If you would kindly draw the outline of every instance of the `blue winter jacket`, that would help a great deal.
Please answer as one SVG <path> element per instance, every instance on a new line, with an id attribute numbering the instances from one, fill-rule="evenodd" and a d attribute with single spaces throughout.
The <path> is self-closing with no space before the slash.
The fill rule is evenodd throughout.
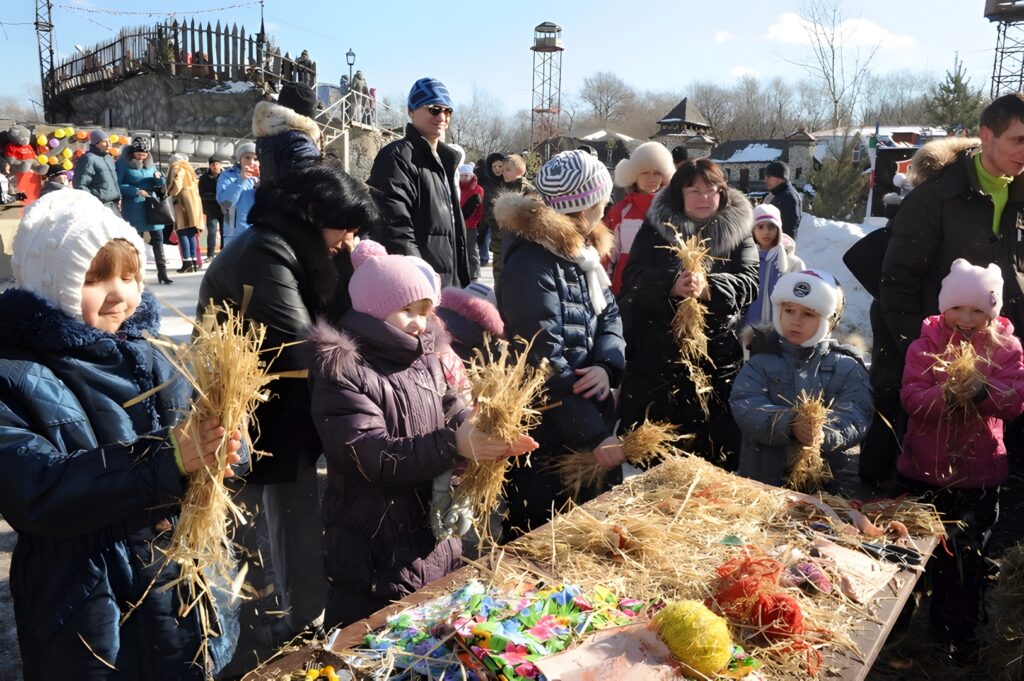
<path id="1" fill-rule="evenodd" d="M 216 197 L 224 212 L 223 225 L 225 246 L 232 237 L 249 228 L 248 215 L 255 202 L 256 186 L 255 178 L 242 179 L 240 166 L 236 165 L 223 171 L 218 179 Z"/>
<path id="2" fill-rule="evenodd" d="M 823 455 L 834 467 L 838 454 L 861 441 L 871 420 L 873 400 L 867 369 L 853 350 L 842 346 L 832 339 L 827 339 L 810 348 L 796 346 L 772 331 L 765 335 L 757 332 L 751 346 L 751 357 L 742 367 L 733 386 L 730 399 L 733 416 L 743 435 L 738 474 L 772 485 L 782 485 L 787 475 L 788 451 L 798 444 L 792 434 L 793 408 L 802 390 L 812 395 L 822 392 L 826 404 L 830 404 L 830 420 L 824 432 Z"/>
<path id="3" fill-rule="evenodd" d="M 146 159 L 142 168 L 133 168 L 128 165 L 128 158 L 132 153 L 126 149 L 125 153 L 119 157 L 116 163 L 117 180 L 120 187 L 122 201 L 121 214 L 138 232 L 153 231 L 164 228 L 163 224 L 151 224 L 146 220 L 145 197 L 140 196 L 138 192 L 143 190 L 152 195 L 156 189 L 165 186 L 165 178 L 156 176 L 158 171 L 152 160 L 151 156 Z"/>
<path id="4" fill-rule="evenodd" d="M 161 355 L 141 335 L 158 332 L 159 316 L 155 298 L 144 292 L 141 305 L 116 334 L 104 333 L 72 318 L 32 292 L 14 288 L 0 294 L 0 444 L 0 513 L 19 533 L 9 573 L 25 679 L 79 678 L 128 679 L 205 679 L 207 671 L 193 663 L 201 642 L 197 611 L 184 618 L 177 616 L 181 603 L 174 588 L 162 590 L 179 575 L 176 566 L 162 568 L 161 553 L 168 546 L 171 533 L 157 526 L 175 522 L 184 486 L 169 439 L 169 428 L 186 413 L 190 390 Z M 210 671 L 217 671 L 231 658 L 237 637 L 237 619 L 224 612 L 211 624 L 222 636 L 210 639 Z M 132 407 L 123 406 L 126 401 L 170 380 L 170 385 Z"/>

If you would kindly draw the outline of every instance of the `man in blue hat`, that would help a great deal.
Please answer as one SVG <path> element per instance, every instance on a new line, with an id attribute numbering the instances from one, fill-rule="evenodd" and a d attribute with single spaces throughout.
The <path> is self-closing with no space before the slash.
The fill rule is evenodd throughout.
<path id="1" fill-rule="evenodd" d="M 466 231 L 459 203 L 456 174 L 460 154 L 442 141 L 454 111 L 452 101 L 445 85 L 434 78 L 422 78 L 413 85 L 407 103 L 409 119 L 404 137 L 382 148 L 375 159 L 368 181 L 383 215 L 382 224 L 376 228 L 373 237 L 384 245 L 389 253 L 420 256 L 441 276 L 443 286 L 464 287 L 470 283 L 478 254 L 475 248 L 468 248 Z"/>

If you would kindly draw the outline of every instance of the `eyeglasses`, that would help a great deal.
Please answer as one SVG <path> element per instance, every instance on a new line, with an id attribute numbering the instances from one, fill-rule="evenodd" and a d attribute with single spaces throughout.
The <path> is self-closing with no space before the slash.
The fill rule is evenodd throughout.
<path id="1" fill-rule="evenodd" d="M 706 198 L 712 198 L 719 195 L 720 190 L 716 189 L 712 189 L 705 191 L 690 187 L 683 190 L 684 197 L 692 199 Z"/>
<path id="2" fill-rule="evenodd" d="M 443 113 L 447 117 L 451 117 L 453 113 L 453 109 L 450 107 L 446 107 L 439 105 L 432 105 L 425 108 L 431 116 L 435 116 L 439 115 Z"/>

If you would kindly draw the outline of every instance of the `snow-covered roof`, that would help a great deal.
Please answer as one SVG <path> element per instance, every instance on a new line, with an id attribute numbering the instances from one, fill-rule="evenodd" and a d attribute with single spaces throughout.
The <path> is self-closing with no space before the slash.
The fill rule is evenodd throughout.
<path id="1" fill-rule="evenodd" d="M 739 148 L 729 149 L 724 144 L 712 153 L 712 160 L 718 163 L 757 163 L 762 162 L 766 163 L 780 159 L 783 154 L 783 149 L 764 143 L 750 143 Z M 723 149 L 726 153 L 718 153 Z"/>
<path id="2" fill-rule="evenodd" d="M 602 129 L 590 134 L 577 138 L 586 141 L 599 141 L 607 138 L 610 136 L 614 136 L 625 142 L 630 142 L 635 140 L 631 137 L 624 134 L 611 131 L 607 131 Z"/>
<path id="3" fill-rule="evenodd" d="M 878 127 L 878 134 L 882 136 L 891 136 L 897 134 L 918 133 L 933 137 L 943 137 L 947 135 L 945 129 L 921 124 L 919 125 L 883 126 Z M 876 130 L 875 126 L 863 126 L 865 127 L 837 128 L 823 130 L 813 133 L 814 137 L 819 139 L 823 137 L 845 137 L 859 134 L 866 138 L 874 135 Z"/>

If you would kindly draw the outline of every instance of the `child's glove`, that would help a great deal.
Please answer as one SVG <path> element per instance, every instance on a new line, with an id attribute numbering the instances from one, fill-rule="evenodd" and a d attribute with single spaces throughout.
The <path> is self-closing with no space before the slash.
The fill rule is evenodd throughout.
<path id="1" fill-rule="evenodd" d="M 464 536 L 472 526 L 472 515 L 469 508 L 469 501 L 465 500 L 456 505 L 453 500 L 453 490 L 451 485 L 452 470 L 437 475 L 432 482 L 432 493 L 429 512 L 429 521 L 431 530 L 438 542 L 453 536 Z"/>

